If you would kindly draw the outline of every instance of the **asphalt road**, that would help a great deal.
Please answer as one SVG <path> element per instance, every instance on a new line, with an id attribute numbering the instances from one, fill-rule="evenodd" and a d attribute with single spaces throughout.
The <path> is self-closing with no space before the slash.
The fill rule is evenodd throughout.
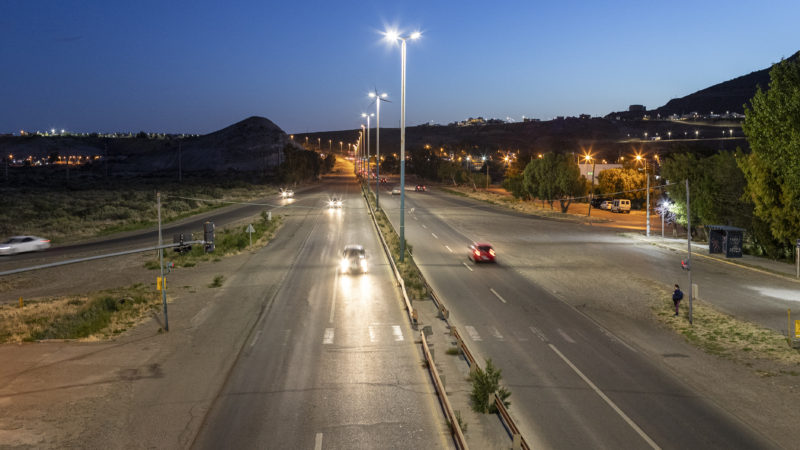
<path id="1" fill-rule="evenodd" d="M 423 364 L 416 334 L 405 320 L 400 298 L 354 177 L 348 175 L 326 177 L 324 184 L 298 195 L 293 207 L 283 211 L 285 223 L 279 237 L 269 244 L 277 258 L 272 264 L 289 270 L 272 297 L 265 300 L 265 307 L 201 428 L 193 446 L 199 448 L 447 448 L 453 447 L 434 389 Z M 366 248 L 370 269 L 366 275 L 340 274 L 337 269 L 341 250 L 348 244 L 360 244 Z M 342 196 L 345 205 L 339 210 L 328 210 L 323 204 L 333 194 Z"/>
<path id="2" fill-rule="evenodd" d="M 675 280 L 667 264 L 678 265 L 675 254 L 648 246 L 634 246 L 607 229 L 532 218 L 459 197 L 433 192 L 413 192 L 413 186 L 406 196 L 406 238 L 414 250 L 414 257 L 427 279 L 451 310 L 452 318 L 478 357 L 490 358 L 503 372 L 504 381 L 513 391 L 511 411 L 534 446 L 549 448 L 767 448 L 775 445 L 675 377 L 565 301 L 578 288 L 591 293 L 595 283 L 617 283 L 617 290 L 626 290 L 626 281 L 636 276 Z M 498 252 L 498 265 L 475 265 L 467 261 L 467 247 L 472 240 L 493 242 Z M 399 220 L 399 197 L 382 194 L 382 205 L 397 229 Z M 563 292 L 545 290 L 535 277 L 563 283 Z M 594 277 L 615 273 L 630 274 L 609 280 Z M 731 274 L 724 275 L 725 282 L 731 284 Z"/>

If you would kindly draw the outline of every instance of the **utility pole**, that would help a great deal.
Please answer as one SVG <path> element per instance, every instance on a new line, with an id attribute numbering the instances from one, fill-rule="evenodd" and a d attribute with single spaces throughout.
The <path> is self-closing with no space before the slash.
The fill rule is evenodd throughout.
<path id="1" fill-rule="evenodd" d="M 596 162 L 594 158 L 591 159 L 593 160 L 592 173 L 590 187 L 590 199 L 588 212 L 587 217 L 590 217 L 593 199 L 594 185 L 594 180 L 595 166 Z M 591 226 L 591 220 L 589 223 L 590 223 Z"/>
<path id="2" fill-rule="evenodd" d="M 646 236 L 649 237 L 650 235 L 650 187 L 649 175 L 647 171 L 647 161 L 645 158 L 645 167 L 646 185 L 647 189 L 646 194 Z M 688 201 L 687 204 L 688 207 Z"/>
<path id="3" fill-rule="evenodd" d="M 169 331 L 167 308 L 166 289 L 166 282 L 164 272 L 163 250 L 162 245 L 163 245 L 161 219 L 161 199 L 160 192 L 157 192 L 158 227 L 158 239 L 159 253 L 160 267 L 162 300 L 164 315 L 164 327 L 165 331 Z"/>
<path id="4" fill-rule="evenodd" d="M 178 168 L 179 182 L 182 182 L 182 143 L 183 142 L 179 141 L 178 150 Z"/>

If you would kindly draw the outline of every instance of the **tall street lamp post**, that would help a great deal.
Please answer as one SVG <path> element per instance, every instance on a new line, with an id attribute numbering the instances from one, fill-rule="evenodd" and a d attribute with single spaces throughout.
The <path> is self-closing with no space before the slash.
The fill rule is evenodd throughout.
<path id="1" fill-rule="evenodd" d="M 650 237 L 650 203 L 649 205 L 650 187 L 649 178 L 647 170 L 647 160 L 640 155 L 636 155 L 636 161 L 643 161 L 644 165 L 644 170 L 646 178 L 646 236 Z"/>
<path id="2" fill-rule="evenodd" d="M 367 157 L 366 161 L 367 179 L 367 183 L 368 183 L 370 172 L 370 118 L 373 114 L 361 113 L 362 117 L 366 117 L 367 121 L 366 148 L 367 154 L 366 152 Z"/>
<path id="3" fill-rule="evenodd" d="M 400 262 L 404 261 L 405 242 L 404 235 L 404 224 L 405 174 L 405 99 L 406 77 L 406 41 L 409 39 L 413 40 L 417 39 L 421 36 L 421 32 L 414 32 L 407 36 L 401 36 L 393 31 L 386 33 L 387 40 L 395 42 L 400 39 L 401 45 L 401 111 L 400 126 L 401 130 L 400 149 L 400 176 L 401 186 L 400 209 L 400 231 L 399 235 L 400 245 Z"/>
<path id="4" fill-rule="evenodd" d="M 389 102 L 384 98 L 388 95 L 386 93 L 378 94 L 377 89 L 373 92 L 369 93 L 369 96 L 375 98 L 376 106 L 376 188 L 375 192 L 376 198 L 376 209 L 380 210 L 379 198 L 380 184 L 380 142 L 379 136 L 380 134 L 380 103 L 384 101 Z"/>

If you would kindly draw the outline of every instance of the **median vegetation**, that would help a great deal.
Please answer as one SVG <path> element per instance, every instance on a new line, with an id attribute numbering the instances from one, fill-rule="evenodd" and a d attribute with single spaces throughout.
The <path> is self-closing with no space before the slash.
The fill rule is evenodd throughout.
<path id="1" fill-rule="evenodd" d="M 23 307 L 12 304 L 0 305 L 0 343 L 7 343 L 53 339 L 85 339 L 92 340 L 109 338 L 120 334 L 135 326 L 143 319 L 158 311 L 161 305 L 161 294 L 145 284 L 137 284 L 132 286 L 102 291 L 85 295 L 45 298 L 27 302 Z"/>
<path id="2" fill-rule="evenodd" d="M 375 211 L 375 217 L 382 234 L 391 252 L 393 260 L 398 269 L 406 287 L 407 295 L 412 299 L 425 299 L 429 297 L 426 284 L 422 275 L 415 263 L 412 254 L 413 249 L 406 241 L 405 246 L 404 262 L 399 261 L 400 249 L 400 239 L 383 211 Z M 371 206 L 375 210 L 375 199 L 374 195 L 370 190 L 366 189 L 365 191 Z"/>

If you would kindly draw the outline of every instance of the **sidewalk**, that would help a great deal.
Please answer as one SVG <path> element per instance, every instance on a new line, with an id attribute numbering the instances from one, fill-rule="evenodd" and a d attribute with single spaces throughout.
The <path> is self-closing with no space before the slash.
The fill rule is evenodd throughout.
<path id="1" fill-rule="evenodd" d="M 717 260 L 723 263 L 735 265 L 780 277 L 790 280 L 800 282 L 796 275 L 796 267 L 792 264 L 751 255 L 743 254 L 741 258 L 728 258 L 721 254 L 709 254 L 708 242 L 692 242 L 692 257 L 698 256 L 702 258 Z M 665 238 L 658 236 L 652 235 L 648 237 L 638 233 L 629 233 L 628 235 L 638 240 L 688 253 L 687 241 L 685 239 Z"/>

